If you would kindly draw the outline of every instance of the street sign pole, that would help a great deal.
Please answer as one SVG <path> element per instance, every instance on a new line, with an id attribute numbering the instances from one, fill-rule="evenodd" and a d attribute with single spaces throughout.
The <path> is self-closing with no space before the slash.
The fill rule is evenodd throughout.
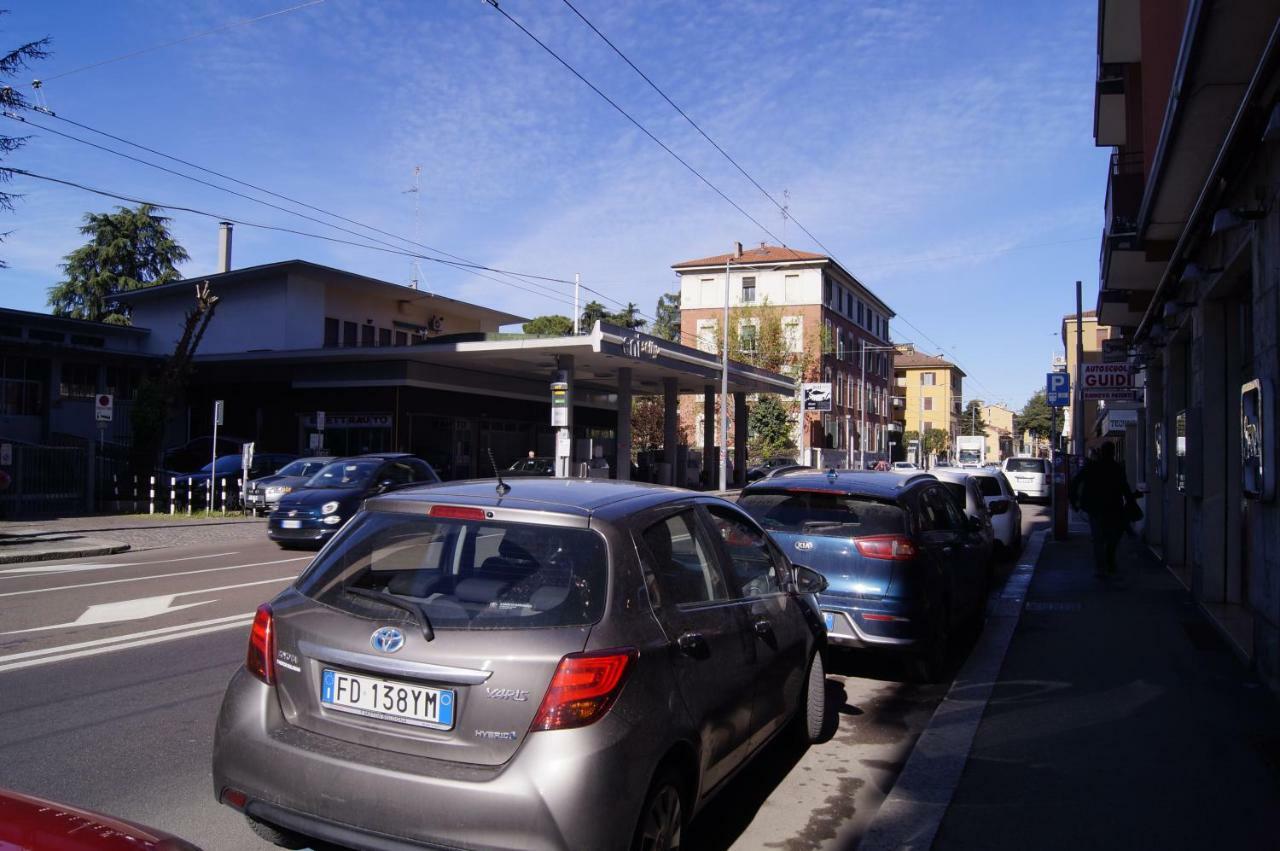
<path id="1" fill-rule="evenodd" d="M 208 492 L 207 510 L 211 513 L 214 509 L 214 500 L 216 471 L 218 427 L 222 424 L 224 412 L 224 400 L 218 400 L 214 401 L 211 459 Z"/>

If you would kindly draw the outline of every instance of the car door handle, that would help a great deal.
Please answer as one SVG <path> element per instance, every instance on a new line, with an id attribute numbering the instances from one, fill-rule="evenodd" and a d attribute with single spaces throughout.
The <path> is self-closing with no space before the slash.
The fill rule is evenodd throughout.
<path id="1" fill-rule="evenodd" d="M 761 619 L 753 622 L 753 630 L 758 637 L 767 638 L 773 636 L 773 628 L 771 623 L 766 619 Z"/>
<path id="2" fill-rule="evenodd" d="M 689 655 L 694 655 L 705 651 L 706 646 L 706 642 L 702 634 L 697 632 L 685 632 L 679 636 L 676 643 L 680 651 Z"/>

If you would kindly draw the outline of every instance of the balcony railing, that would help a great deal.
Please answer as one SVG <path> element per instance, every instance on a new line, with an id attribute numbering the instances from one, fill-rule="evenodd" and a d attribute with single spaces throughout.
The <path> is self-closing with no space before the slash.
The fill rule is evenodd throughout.
<path id="1" fill-rule="evenodd" d="M 1117 152 L 1111 155 L 1105 203 L 1105 219 L 1108 237 L 1135 234 L 1143 192 L 1143 163 L 1141 151 Z"/>

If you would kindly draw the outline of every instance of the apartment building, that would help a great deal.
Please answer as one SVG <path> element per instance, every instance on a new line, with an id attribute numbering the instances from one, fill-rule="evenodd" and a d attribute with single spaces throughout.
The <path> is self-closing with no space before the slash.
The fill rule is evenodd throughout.
<path id="1" fill-rule="evenodd" d="M 1076 454 L 1085 454 L 1105 438 L 1102 432 L 1102 415 L 1109 409 L 1133 409 L 1137 407 L 1134 403 L 1118 402 L 1105 403 L 1085 399 L 1080 406 L 1083 410 L 1083 419 L 1077 419 L 1075 405 L 1079 397 L 1073 393 L 1072 402 L 1064 410 L 1063 438 Z M 1103 363 L 1103 343 L 1111 338 L 1112 328 L 1099 324 L 1096 310 L 1091 309 L 1082 312 L 1079 324 L 1081 328 L 1080 341 L 1084 364 Z M 1081 373 L 1077 370 L 1077 316 L 1073 313 L 1062 316 L 1060 331 L 1066 369 L 1074 384 Z M 1078 422 L 1082 424 L 1083 434 L 1079 445 L 1074 441 Z"/>
<path id="2" fill-rule="evenodd" d="M 1096 318 L 1124 341 L 1133 371 L 1145 381 L 1145 401 L 1126 423 L 1107 427 L 1124 438 L 1122 446 L 1131 479 L 1146 491 L 1144 536 L 1236 649 L 1274 689 L 1280 690 L 1280 508 L 1276 501 L 1275 389 L 1280 380 L 1280 214 L 1274 177 L 1280 169 L 1280 1 L 1218 3 L 1100 0 L 1094 131 L 1096 145 L 1112 148 L 1106 191 Z"/>
<path id="3" fill-rule="evenodd" d="M 944 452 L 949 452 L 959 431 L 959 420 L 962 410 L 964 372 L 955 364 L 943 358 L 918 351 L 912 344 L 899 345 L 893 357 L 895 393 L 900 402 L 896 403 L 901 412 L 901 421 L 904 431 L 922 434 L 932 430 L 942 430 L 947 436 Z"/>
<path id="4" fill-rule="evenodd" d="M 1016 412 L 1001 404 L 986 404 L 981 407 L 981 413 L 986 426 L 986 456 L 988 460 L 1001 460 L 1017 452 L 1018 436 L 1015 430 Z"/>
<path id="5" fill-rule="evenodd" d="M 806 450 L 821 450 L 820 464 L 869 464 L 889 457 L 892 356 L 891 325 L 895 312 L 830 256 L 762 243 L 758 248 L 680 262 L 671 266 L 679 277 L 683 341 L 707 352 L 720 352 L 727 279 L 728 305 L 741 351 L 732 353 L 748 361 L 760 308 L 779 311 L 786 345 L 793 355 L 792 374 L 797 380 L 829 382 L 832 386 L 832 411 L 800 415 L 795 442 Z M 684 419 L 697 430 L 696 416 Z"/>

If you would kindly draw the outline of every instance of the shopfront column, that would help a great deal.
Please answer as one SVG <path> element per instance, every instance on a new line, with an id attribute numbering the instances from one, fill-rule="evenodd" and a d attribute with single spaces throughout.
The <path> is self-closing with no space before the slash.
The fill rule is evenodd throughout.
<path id="1" fill-rule="evenodd" d="M 749 413 L 745 393 L 736 391 L 733 395 L 734 405 L 734 453 L 733 460 L 734 464 L 733 485 L 737 487 L 743 487 L 746 483 L 747 458 L 749 434 Z"/>
<path id="2" fill-rule="evenodd" d="M 632 369 L 624 366 L 618 370 L 616 449 L 616 457 L 614 463 L 615 476 L 618 481 L 630 481 L 632 450 Z"/>
<path id="3" fill-rule="evenodd" d="M 716 386 L 709 384 L 704 386 L 703 456 L 702 460 L 703 484 L 708 490 L 718 483 L 718 465 L 715 458 L 716 413 Z"/>
<path id="4" fill-rule="evenodd" d="M 663 381 L 664 395 L 664 462 L 668 474 L 662 484 L 671 484 L 678 481 L 675 475 L 676 469 L 678 435 L 679 403 L 677 379 L 673 377 L 664 377 Z"/>

